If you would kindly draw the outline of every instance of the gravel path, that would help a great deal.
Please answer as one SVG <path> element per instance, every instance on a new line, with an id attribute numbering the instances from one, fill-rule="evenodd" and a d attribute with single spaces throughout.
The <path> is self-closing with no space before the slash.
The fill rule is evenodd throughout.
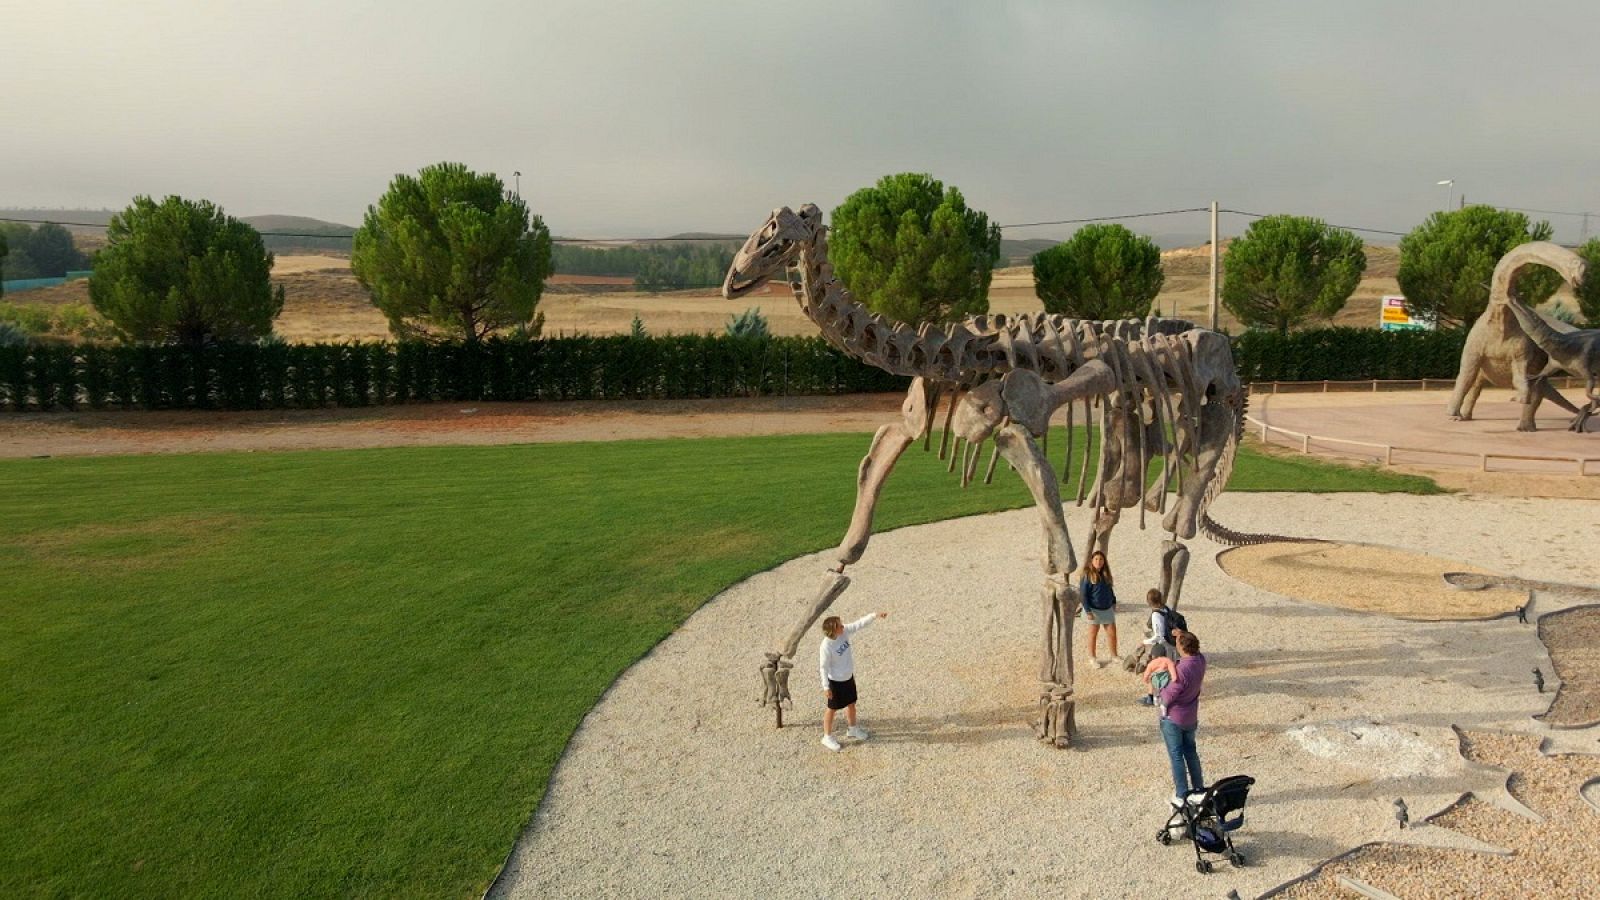
<path id="1" fill-rule="evenodd" d="M 1408 899 L 1474 897 L 1513 898 L 1573 898 L 1594 896 L 1600 863 L 1600 841 L 1593 835 L 1600 818 L 1578 792 L 1582 783 L 1600 777 L 1600 756 L 1544 755 L 1539 752 L 1539 739 L 1533 736 L 1467 732 L 1463 752 L 1471 760 L 1511 771 L 1509 793 L 1541 818 L 1535 821 L 1474 797 L 1436 817 L 1432 824 L 1457 831 L 1510 852 L 1504 855 L 1473 854 L 1393 845 L 1368 847 L 1325 867 L 1317 876 L 1275 896 L 1289 899 L 1355 895 L 1338 890 L 1337 878 L 1343 875 Z"/>
<path id="2" fill-rule="evenodd" d="M 1554 613 L 1540 618 L 1539 629 L 1541 638 L 1549 650 L 1556 672 L 1562 680 L 1561 688 L 1548 713 L 1541 717 L 1546 723 L 1566 727 L 1592 726 L 1600 722 L 1600 654 L 1595 650 L 1600 644 L 1600 607 L 1590 606 Z"/>
<path id="3" fill-rule="evenodd" d="M 491 896 L 1013 895 L 1108 896 L 1179 892 L 1258 894 L 1355 845 L 1395 837 L 1391 798 L 1405 796 L 1417 821 L 1446 808 L 1465 791 L 1503 795 L 1504 773 L 1463 761 L 1451 726 L 1544 732 L 1534 719 L 1551 699 L 1532 690 L 1529 669 L 1550 664 L 1533 628 L 1505 619 L 1486 622 L 1409 622 L 1301 603 L 1234 581 L 1214 564 L 1215 545 L 1197 539 L 1184 607 L 1211 660 L 1199 744 L 1210 779 L 1242 771 L 1259 779 L 1238 844 L 1252 864 L 1201 877 L 1186 846 L 1161 847 L 1152 839 L 1172 787 L 1152 712 L 1135 705 L 1136 679 L 1114 667 L 1096 668 L 1079 657 L 1080 751 L 1042 749 L 1031 736 L 1038 639 L 1038 537 L 1035 511 L 1025 510 L 878 535 L 836 610 L 847 617 L 882 608 L 892 615 L 857 641 L 863 718 L 874 739 L 830 755 L 816 744 L 822 702 L 811 667 L 816 635 L 806 637 L 796 670 L 796 705 L 781 732 L 755 704 L 759 652 L 791 625 L 826 564 L 823 555 L 800 558 L 724 591 L 616 682 L 576 733 L 542 803 Z M 1600 527 L 1600 507 L 1588 502 L 1447 496 L 1230 494 L 1217 501 L 1216 516 L 1231 527 L 1392 545 L 1528 577 L 1596 583 L 1600 570 L 1581 537 Z M 1136 600 L 1152 577 L 1161 533 L 1124 525 L 1114 538 L 1112 558 L 1126 600 Z M 1407 831 L 1407 838 L 1461 847 L 1464 840 L 1441 828 Z M 1140 617 L 1124 602 L 1122 649 L 1136 644 Z M 1351 590 L 1381 591 L 1367 573 L 1354 573 Z M 1074 537 L 1084 535 L 1084 511 L 1070 509 Z"/>

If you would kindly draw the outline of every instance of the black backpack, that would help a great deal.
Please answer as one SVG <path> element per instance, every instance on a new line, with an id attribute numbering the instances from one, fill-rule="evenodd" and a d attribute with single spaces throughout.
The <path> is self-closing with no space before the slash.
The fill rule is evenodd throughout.
<path id="1" fill-rule="evenodd" d="M 1187 632 L 1188 628 L 1186 618 L 1176 610 L 1163 606 L 1162 610 L 1165 617 L 1168 634 L 1160 636 L 1164 643 L 1172 643 L 1171 629 L 1175 628 Z"/>

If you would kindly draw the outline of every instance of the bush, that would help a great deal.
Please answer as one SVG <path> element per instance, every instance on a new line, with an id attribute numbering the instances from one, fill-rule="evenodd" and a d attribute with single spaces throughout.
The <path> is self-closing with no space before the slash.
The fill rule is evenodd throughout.
<path id="1" fill-rule="evenodd" d="M 0 321 L 0 347 L 25 347 L 29 341 L 29 334 L 19 326 L 8 322 Z"/>
<path id="2" fill-rule="evenodd" d="M 70 339 L 102 340 L 115 338 L 118 333 L 116 328 L 88 305 L 80 303 L 59 305 L 0 302 L 0 324 L 9 324 L 33 335 Z"/>
<path id="3" fill-rule="evenodd" d="M 926 174 L 889 175 L 850 196 L 831 213 L 830 258 L 840 280 L 870 309 L 903 322 L 944 321 L 986 311 L 992 270 L 1000 254 L 1000 230 L 984 213 L 967 207 L 959 190 L 945 185 Z"/>
<path id="4" fill-rule="evenodd" d="M 22 223 L 0 223 L 0 279 L 9 280 L 60 277 L 70 272 L 88 268 L 90 259 L 75 246 L 71 233 L 60 225 L 46 224 L 34 228 Z"/>
<path id="5" fill-rule="evenodd" d="M 725 327 L 727 336 L 740 339 L 764 338 L 769 335 L 768 323 L 758 308 L 749 308 L 737 316 L 731 316 Z"/>
<path id="6" fill-rule="evenodd" d="M 283 307 L 283 290 L 272 286 L 269 275 L 274 261 L 256 230 L 207 201 L 192 201 L 169 195 L 159 204 L 142 195 L 110 222 L 107 233 L 108 245 L 95 256 L 95 275 L 88 286 L 92 305 L 126 336 L 136 341 L 179 342 L 195 347 L 212 340 L 248 341 L 271 332 L 272 322 Z"/>
<path id="7" fill-rule="evenodd" d="M 1465 331 L 1384 331 L 1363 328 L 1333 327 L 1282 334 L 1264 330 L 1250 330 L 1234 340 L 1234 356 L 1242 381 L 1293 381 L 1452 378 L 1456 375 L 1465 339 Z"/>
<path id="8" fill-rule="evenodd" d="M 1434 319 L 1441 327 L 1460 327 L 1474 322 L 1488 306 L 1490 280 L 1496 265 L 1504 254 L 1522 243 L 1549 239 L 1553 231 L 1547 221 L 1531 224 L 1524 214 L 1485 206 L 1469 206 L 1456 211 L 1437 212 L 1401 239 L 1397 279 L 1411 315 Z M 1543 266 L 1525 268 L 1512 286 L 1512 292 L 1530 306 L 1544 302 L 1561 286 L 1561 276 Z"/>
<path id="9" fill-rule="evenodd" d="M 828 394 L 904 390 L 906 380 L 848 358 L 816 337 L 721 337 L 697 335 L 638 338 L 622 335 L 531 340 L 492 339 L 473 343 L 284 344 L 219 342 L 200 346 L 141 345 L 0 347 L 0 404 L 15 409 L 47 409 L 85 404 L 97 408 L 312 408 L 429 401 L 586 400 Z"/>
<path id="10" fill-rule="evenodd" d="M 1148 237 L 1140 236 L 1119 224 L 1092 224 L 1081 229 L 1069 240 L 1038 253 L 1032 259 L 1036 293 L 1048 312 L 1095 320 L 1145 317 L 1164 282 L 1159 248 Z"/>
<path id="11" fill-rule="evenodd" d="M 1278 215 L 1255 220 L 1243 235 L 1229 246 L 1224 265 L 1221 298 L 1223 305 L 1247 327 L 1273 327 L 1282 335 L 1314 314 L 1329 319 L 1343 307 L 1358 285 L 1367 264 L 1362 243 L 1354 234 L 1309 217 Z"/>
<path id="12" fill-rule="evenodd" d="M 1600 238 L 1592 238 L 1576 249 L 1577 254 L 1587 262 L 1587 272 L 1583 282 L 1575 286 L 1575 296 L 1579 306 L 1579 317 L 1590 322 L 1600 322 Z"/>
<path id="13" fill-rule="evenodd" d="M 375 207 L 369 207 L 362 226 L 354 235 L 351 266 L 359 282 L 371 292 L 373 302 L 389 319 L 391 331 L 398 337 L 442 336 L 476 343 L 496 332 L 532 322 L 551 264 L 551 236 L 539 216 L 530 216 L 521 198 L 509 193 L 496 175 L 474 173 L 461 164 L 441 163 L 422 169 L 417 176 L 397 175 Z"/>

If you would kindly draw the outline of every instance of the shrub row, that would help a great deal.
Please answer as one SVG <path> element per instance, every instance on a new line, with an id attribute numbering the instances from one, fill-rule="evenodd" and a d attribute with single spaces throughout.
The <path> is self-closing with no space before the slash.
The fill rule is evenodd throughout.
<path id="1" fill-rule="evenodd" d="M 902 390 L 905 380 L 852 360 L 813 336 L 738 339 L 716 336 L 672 336 L 645 339 L 618 336 L 562 338 L 530 341 L 493 340 L 480 344 L 380 343 L 308 344 L 216 344 L 203 347 L 54 345 L 0 348 L 0 409 L 149 408 L 246 409 L 376 405 L 421 401 L 591 400 L 825 394 Z"/>
<path id="2" fill-rule="evenodd" d="M 1362 328 L 1332 327 L 1279 334 L 1274 331 L 1248 331 L 1234 339 L 1234 356 L 1241 378 L 1246 381 L 1299 381 L 1391 379 L 1452 378 L 1457 374 L 1466 331 L 1383 331 Z"/>
<path id="3" fill-rule="evenodd" d="M 721 336 L 672 336 L 642 339 L 618 336 L 455 344 L 403 343 L 288 344 L 219 344 L 198 348 L 163 346 L 36 345 L 0 348 L 0 406 L 11 409 L 136 408 L 244 409 L 345 407 L 424 401 L 589 400 L 827 394 L 900 390 L 906 381 L 850 359 L 815 337 L 730 338 Z M 1449 378 L 1456 374 L 1465 332 L 1382 331 L 1352 328 L 1329 328 L 1281 334 L 1251 330 L 1234 341 L 1240 376 L 1247 381 L 1290 381 Z"/>

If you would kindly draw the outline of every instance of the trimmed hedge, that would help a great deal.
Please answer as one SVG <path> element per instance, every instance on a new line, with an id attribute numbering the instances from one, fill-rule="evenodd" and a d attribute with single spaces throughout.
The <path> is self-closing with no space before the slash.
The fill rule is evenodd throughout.
<path id="1" fill-rule="evenodd" d="M 431 401 L 503 401 L 698 398 L 767 395 L 813 395 L 902 390 L 907 380 L 850 359 L 817 337 L 730 338 L 725 336 L 670 336 L 655 338 L 608 336 L 523 341 L 493 340 L 478 345 L 415 343 L 275 344 L 217 344 L 199 348 L 146 345 L 115 346 L 42 344 L 0 349 L 0 409 L 35 410 L 88 408 L 233 409 L 345 407 Z M 1240 376 L 1247 381 L 1293 381 L 1450 378 L 1456 373 L 1466 332 L 1383 331 L 1342 327 L 1295 332 L 1249 331 L 1234 340 Z"/>
<path id="2" fill-rule="evenodd" d="M 852 360 L 815 337 L 730 338 L 721 336 L 673 336 L 645 339 L 616 336 L 523 341 L 493 340 L 480 344 L 382 343 L 304 344 L 215 344 L 200 348 L 148 345 L 113 346 L 40 344 L 0 349 L 0 408 L 45 410 L 78 408 L 233 409 L 345 407 L 425 401 L 591 400 L 829 394 L 902 390 L 906 380 Z"/>
<path id="3" fill-rule="evenodd" d="M 1278 334 L 1274 331 L 1248 331 L 1234 339 L 1234 356 L 1243 381 L 1296 381 L 1453 378 L 1457 373 L 1467 331 L 1384 331 L 1364 328 L 1332 327 Z"/>

